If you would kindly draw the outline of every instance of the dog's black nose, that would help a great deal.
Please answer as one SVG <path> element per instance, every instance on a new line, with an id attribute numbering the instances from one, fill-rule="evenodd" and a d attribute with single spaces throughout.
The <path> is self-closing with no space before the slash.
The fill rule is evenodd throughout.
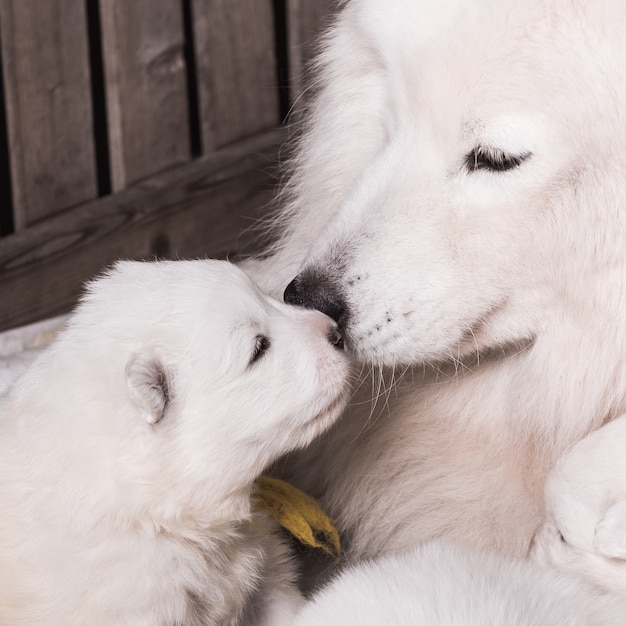
<path id="1" fill-rule="evenodd" d="M 285 303 L 294 305 L 299 306 L 305 306 L 303 297 L 301 294 L 301 290 L 299 276 L 296 276 L 287 286 L 284 291 L 283 297 Z"/>
<path id="2" fill-rule="evenodd" d="M 346 307 L 343 299 L 334 285 L 329 281 L 310 272 L 303 272 L 294 278 L 285 289 L 284 300 L 287 304 L 292 304 L 318 310 L 327 315 L 338 323 L 340 328 L 345 326 L 346 316 Z"/>

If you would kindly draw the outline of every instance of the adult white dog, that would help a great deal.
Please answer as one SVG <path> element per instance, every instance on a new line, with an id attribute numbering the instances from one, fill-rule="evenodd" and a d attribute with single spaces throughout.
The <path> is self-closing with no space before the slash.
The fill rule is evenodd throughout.
<path id="1" fill-rule="evenodd" d="M 549 475 L 545 491 L 546 521 L 535 539 L 532 554 L 537 560 L 554 566 L 564 572 L 580 574 L 602 588 L 626 595 L 626 416 L 622 416 L 580 441 L 562 457 Z"/>
<path id="2" fill-rule="evenodd" d="M 444 536 L 511 555 L 526 555 L 532 535 L 543 517 L 542 494 L 546 473 L 564 449 L 626 409 L 626 120 L 626 4 L 621 0 L 444 0 L 437 2 L 422 0 L 349 0 L 324 40 L 316 80 L 320 93 L 313 99 L 285 196 L 285 210 L 276 227 L 283 235 L 269 259 L 250 264 L 258 279 L 292 303 L 318 308 L 334 316 L 345 332 L 348 348 L 364 363 L 398 372 L 412 366 L 402 385 L 372 414 L 370 403 L 356 402 L 345 418 L 304 457 L 296 472 L 301 485 L 322 497 L 350 541 L 349 553 L 359 559 Z"/>
<path id="3" fill-rule="evenodd" d="M 262 296 L 240 269 L 221 261 L 122 263 L 92 284 L 68 326 L 0 401 L 0 623 L 13 626 L 238 624 L 244 614 L 251 624 L 284 625 L 300 600 L 285 550 L 250 505 L 254 479 L 280 454 L 308 443 L 336 419 L 345 405 L 348 367 L 334 323 L 319 312 L 304 312 Z"/>

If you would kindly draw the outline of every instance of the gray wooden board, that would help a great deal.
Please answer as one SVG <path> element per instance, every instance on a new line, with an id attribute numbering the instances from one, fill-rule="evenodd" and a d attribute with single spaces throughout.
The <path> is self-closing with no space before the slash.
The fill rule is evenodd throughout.
<path id="1" fill-rule="evenodd" d="M 193 0 L 193 19 L 202 142 L 204 153 L 279 123 L 279 114 L 272 0 Z"/>
<path id="2" fill-rule="evenodd" d="M 183 18 L 181 1 L 175 0 L 100 0 L 106 98 L 110 148 L 112 188 L 116 191 L 125 188 L 132 183 L 190 158 L 190 149 Z"/>
<path id="3" fill-rule="evenodd" d="M 179 258 L 210 257 L 223 258 L 232 253 L 249 253 L 258 249 L 259 241 L 252 227 L 257 219 L 266 214 L 273 195 L 279 146 L 285 138 L 283 130 L 272 130 L 146 180 L 122 192 L 90 202 L 22 232 L 0 239 L 0 330 L 28 323 L 67 311 L 74 304 L 84 281 L 118 258 Z"/>
<path id="4" fill-rule="evenodd" d="M 288 16 L 287 14 L 289 59 L 290 95 L 291 102 L 295 103 L 305 95 L 305 91 L 309 85 L 308 67 L 316 53 L 316 47 L 320 36 L 336 8 L 338 0 L 287 0 Z"/>
<path id="5" fill-rule="evenodd" d="M 0 28 L 6 101 L 15 229 L 19 230 L 48 216 L 95 197 L 97 193 L 96 163 L 94 153 L 86 12 L 84 0 L 0 0 Z"/>

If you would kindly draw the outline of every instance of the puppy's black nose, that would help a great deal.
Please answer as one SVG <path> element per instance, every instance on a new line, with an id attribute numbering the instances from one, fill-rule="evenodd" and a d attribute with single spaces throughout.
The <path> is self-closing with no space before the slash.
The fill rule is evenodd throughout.
<path id="1" fill-rule="evenodd" d="M 303 272 L 294 278 L 285 289 L 284 296 L 285 303 L 318 310 L 335 320 L 341 328 L 345 326 L 346 316 L 346 307 L 343 299 L 334 285 L 329 281 L 310 272 Z"/>
<path id="2" fill-rule="evenodd" d="M 336 348 L 340 350 L 344 350 L 344 344 L 343 337 L 341 333 L 338 328 L 334 328 L 329 331 L 328 338 L 329 342 Z"/>

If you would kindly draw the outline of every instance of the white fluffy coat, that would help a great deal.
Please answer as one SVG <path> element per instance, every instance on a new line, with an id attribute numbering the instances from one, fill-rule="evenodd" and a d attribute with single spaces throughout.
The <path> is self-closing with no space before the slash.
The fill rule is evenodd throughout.
<path id="1" fill-rule="evenodd" d="M 626 127 L 623 116 L 626 109 L 626 4 L 620 0 L 448 0 L 348 1 L 322 42 L 312 99 L 284 194 L 282 216 L 272 225 L 282 235 L 270 258 L 248 263 L 258 280 L 279 295 L 294 277 L 313 277 L 341 299 L 347 345 L 363 364 L 404 377 L 394 392 L 373 388 L 384 400 L 372 411 L 371 390 L 365 389 L 340 424 L 296 460 L 291 477 L 322 498 L 349 541 L 352 558 L 363 558 L 407 547 L 440 535 L 509 555 L 525 555 L 542 515 L 544 477 L 564 449 L 626 410 Z"/>
<path id="2" fill-rule="evenodd" d="M 569 573 L 577 573 L 604 589 L 626 594 L 626 416 L 621 416 L 579 442 L 561 458 L 549 476 L 545 491 L 546 519 L 535 539 L 532 554 L 536 559 Z"/>
<path id="3" fill-rule="evenodd" d="M 626 603 L 621 599 L 597 592 L 580 581 L 524 561 L 478 552 L 456 545 L 436 540 L 404 553 L 387 555 L 347 570 L 305 605 L 294 621 L 294 626 L 431 626 L 557 626 L 613 626 L 624 622 Z"/>
<path id="4" fill-rule="evenodd" d="M 251 494 L 255 478 L 277 456 L 307 443 L 336 420 L 345 402 L 348 367 L 345 357 L 327 338 L 334 324 L 322 314 L 294 309 L 262 295 L 241 270 L 223 261 L 119 263 L 109 273 L 92 283 L 65 330 L 0 401 L 0 623 L 15 626 L 157 626 L 255 623 L 270 626 L 286 624 L 301 599 L 293 584 L 295 573 L 285 548 L 278 542 L 268 521 L 251 509 Z"/>

